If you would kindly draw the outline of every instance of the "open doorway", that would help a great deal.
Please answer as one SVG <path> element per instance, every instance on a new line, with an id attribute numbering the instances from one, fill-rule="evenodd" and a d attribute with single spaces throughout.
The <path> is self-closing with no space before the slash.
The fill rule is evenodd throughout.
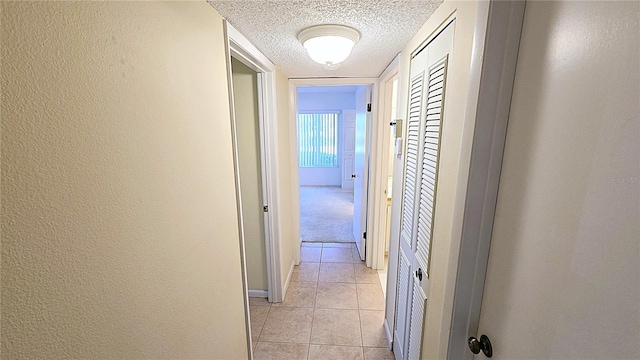
<path id="1" fill-rule="evenodd" d="M 244 240 L 248 294 L 254 297 L 268 297 L 268 268 L 266 250 L 267 225 L 262 205 L 267 203 L 264 186 L 265 182 L 263 176 L 264 161 L 261 148 L 262 142 L 261 129 L 258 72 L 251 68 L 235 57 L 231 57 L 231 66 L 235 131 L 235 137 L 240 199 L 240 209 L 242 217 L 242 232 Z"/>
<path id="2" fill-rule="evenodd" d="M 382 171 L 385 172 L 387 178 L 386 185 L 384 192 L 386 196 L 385 211 L 385 217 L 383 236 L 384 245 L 382 254 L 384 258 L 382 264 L 382 268 L 377 270 L 385 298 L 386 296 L 388 260 L 389 254 L 391 212 L 393 175 L 395 162 L 402 144 L 397 141 L 401 136 L 402 120 L 398 120 L 396 117 L 398 88 L 398 79 L 397 74 L 383 85 L 386 87 L 384 103 L 385 101 L 383 120 L 389 122 L 391 129 L 388 134 L 383 134 L 383 136 L 388 136 L 388 144 L 385 140 L 382 145 L 386 145 L 386 150 L 388 158 L 387 161 L 383 161 L 383 167 Z"/>
<path id="3" fill-rule="evenodd" d="M 366 184 L 367 159 L 366 155 L 367 137 L 367 107 L 371 93 L 370 86 L 362 85 L 345 85 L 341 86 L 298 86 L 296 92 L 297 103 L 296 116 L 300 209 L 300 235 L 302 243 L 349 243 L 354 244 L 363 237 L 366 226 L 365 205 L 353 205 L 365 202 L 367 197 Z M 361 246 L 355 246 L 361 252 Z"/>

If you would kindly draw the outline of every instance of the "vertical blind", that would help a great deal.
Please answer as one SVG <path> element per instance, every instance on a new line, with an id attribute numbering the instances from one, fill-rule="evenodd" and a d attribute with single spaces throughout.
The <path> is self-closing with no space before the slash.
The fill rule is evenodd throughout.
<path id="1" fill-rule="evenodd" d="M 302 113 L 298 114 L 298 133 L 299 167 L 338 167 L 338 113 L 333 113 Z"/>

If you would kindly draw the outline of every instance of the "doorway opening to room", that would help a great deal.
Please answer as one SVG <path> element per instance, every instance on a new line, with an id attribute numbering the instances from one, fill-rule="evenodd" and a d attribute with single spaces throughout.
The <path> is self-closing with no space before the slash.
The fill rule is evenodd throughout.
<path id="1" fill-rule="evenodd" d="M 340 86 L 298 86 L 296 92 L 297 103 L 296 116 L 300 213 L 300 237 L 304 247 L 321 247 L 321 243 L 338 243 L 364 254 L 360 241 L 366 236 L 366 215 L 368 163 L 367 145 L 368 141 L 367 120 L 370 113 L 368 106 L 371 102 L 371 85 L 342 85 Z"/>
<path id="2" fill-rule="evenodd" d="M 397 118 L 398 77 L 397 72 L 381 86 L 385 86 L 383 99 L 384 105 L 382 114 L 384 122 L 389 122 L 390 130 L 387 135 L 386 131 L 382 136 L 387 137 L 386 141 L 382 141 L 383 151 L 387 152 L 382 157 L 382 167 L 381 171 L 386 175 L 386 187 L 384 190 L 386 197 L 386 201 L 384 205 L 384 226 L 380 225 L 383 229 L 381 238 L 382 248 L 381 254 L 383 258 L 382 264 L 377 270 L 384 295 L 386 296 L 388 266 L 389 248 L 391 232 L 390 226 L 391 220 L 392 193 L 393 176 L 396 159 L 400 156 L 402 145 L 400 140 L 402 137 L 402 120 Z"/>

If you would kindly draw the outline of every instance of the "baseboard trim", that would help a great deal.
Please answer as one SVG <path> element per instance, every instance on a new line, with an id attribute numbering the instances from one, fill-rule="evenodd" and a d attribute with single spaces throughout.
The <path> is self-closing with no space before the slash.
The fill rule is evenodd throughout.
<path id="1" fill-rule="evenodd" d="M 392 334 L 389 327 L 387 319 L 385 318 L 383 323 L 385 332 L 386 334 L 389 349 L 392 350 L 393 348 L 393 339 Z"/>
<path id="2" fill-rule="evenodd" d="M 266 290 L 253 290 L 249 289 L 248 291 L 248 295 L 249 297 L 268 298 L 268 291 Z"/>

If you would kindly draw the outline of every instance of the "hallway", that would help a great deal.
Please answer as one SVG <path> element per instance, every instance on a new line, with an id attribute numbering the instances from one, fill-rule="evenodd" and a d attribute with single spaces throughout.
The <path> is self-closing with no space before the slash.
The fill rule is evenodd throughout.
<path id="1" fill-rule="evenodd" d="M 294 269 L 284 303 L 272 304 L 261 298 L 250 298 L 251 331 L 253 339 L 254 359 L 351 359 L 379 360 L 394 359 L 393 354 L 387 347 L 387 342 L 383 326 L 384 312 L 384 299 L 377 271 L 367 268 L 361 260 L 353 243 L 303 243 L 301 250 L 301 264 Z"/>

